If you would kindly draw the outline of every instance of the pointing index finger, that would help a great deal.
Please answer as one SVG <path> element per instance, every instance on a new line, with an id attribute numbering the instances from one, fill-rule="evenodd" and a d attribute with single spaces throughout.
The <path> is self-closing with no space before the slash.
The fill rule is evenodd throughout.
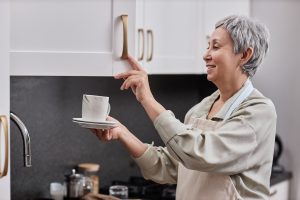
<path id="1" fill-rule="evenodd" d="M 128 57 L 128 61 L 131 66 L 134 70 L 141 71 L 143 71 L 143 69 L 140 65 L 134 58 L 129 55 Z"/>

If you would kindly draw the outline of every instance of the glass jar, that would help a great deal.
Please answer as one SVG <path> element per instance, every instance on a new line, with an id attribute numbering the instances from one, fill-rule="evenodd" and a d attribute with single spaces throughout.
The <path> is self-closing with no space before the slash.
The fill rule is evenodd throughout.
<path id="1" fill-rule="evenodd" d="M 100 170 L 100 166 L 99 164 L 91 163 L 82 163 L 78 165 L 79 172 L 80 171 L 84 176 L 89 177 L 93 184 L 93 188 L 92 193 L 96 194 L 99 193 L 100 185 L 100 180 L 98 174 L 99 168 Z"/>
<path id="2" fill-rule="evenodd" d="M 65 195 L 65 199 L 79 199 L 85 195 L 93 191 L 93 184 L 89 177 L 86 177 L 81 174 L 78 173 L 77 174 L 75 169 L 72 169 L 72 173 L 70 174 L 65 175 L 65 183 L 64 181 L 65 192 L 64 197 Z"/>

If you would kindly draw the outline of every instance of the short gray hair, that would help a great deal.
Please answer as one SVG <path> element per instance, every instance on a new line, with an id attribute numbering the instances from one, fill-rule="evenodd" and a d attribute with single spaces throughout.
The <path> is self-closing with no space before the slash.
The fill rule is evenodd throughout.
<path id="1" fill-rule="evenodd" d="M 231 37 L 233 41 L 234 45 L 234 53 L 243 53 L 250 47 L 252 47 L 254 52 L 252 58 L 242 67 L 244 71 L 249 75 L 247 76 L 253 77 L 259 65 L 262 63 L 263 59 L 268 51 L 269 45 L 269 40 L 270 36 L 269 31 L 264 24 L 253 20 L 245 16 L 231 15 L 219 21 L 215 24 L 215 28 L 221 27 L 226 29 Z"/>

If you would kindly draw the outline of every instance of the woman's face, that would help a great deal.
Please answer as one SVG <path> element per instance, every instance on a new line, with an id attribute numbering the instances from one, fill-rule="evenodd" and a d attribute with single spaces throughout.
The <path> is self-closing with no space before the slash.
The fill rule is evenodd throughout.
<path id="1" fill-rule="evenodd" d="M 237 78 L 236 76 L 240 75 L 242 73 L 242 69 L 239 65 L 243 53 L 235 54 L 233 50 L 233 41 L 230 36 L 226 29 L 220 27 L 215 29 L 210 38 L 207 50 L 203 57 L 204 61 L 206 62 L 207 72 L 207 79 L 212 82 L 218 86 L 218 85 L 230 82 Z"/>

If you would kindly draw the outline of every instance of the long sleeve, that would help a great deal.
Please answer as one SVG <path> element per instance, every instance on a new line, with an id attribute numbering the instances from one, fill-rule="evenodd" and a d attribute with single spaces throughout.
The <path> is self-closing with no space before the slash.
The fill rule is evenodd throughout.
<path id="1" fill-rule="evenodd" d="M 146 179 L 150 179 L 158 183 L 168 183 L 172 184 L 177 182 L 178 161 L 173 158 L 169 153 L 166 148 L 160 147 L 153 147 L 155 146 L 149 144 L 147 149 L 144 153 L 143 155 L 138 158 L 134 158 L 135 162 L 138 164 L 141 169 L 143 175 Z"/>
<path id="2" fill-rule="evenodd" d="M 203 180 L 203 174 L 215 176 L 226 176 L 230 178 L 230 183 L 233 184 L 237 192 L 245 199 L 268 199 L 272 161 L 274 149 L 277 116 L 274 105 L 271 100 L 263 96 L 259 91 L 255 89 L 248 98 L 243 101 L 232 113 L 228 119 L 224 120 L 228 109 L 232 103 L 231 100 L 227 101 L 213 119 L 209 120 L 206 117 L 211 106 L 218 96 L 218 91 L 206 98 L 189 110 L 185 117 L 184 123 L 180 122 L 171 111 L 163 111 L 154 121 L 154 125 L 158 133 L 166 146 L 165 148 L 149 145 L 145 153 L 136 160 L 145 178 L 154 180 L 159 183 L 177 183 L 177 188 L 184 197 L 191 196 L 198 197 L 200 194 L 197 189 L 202 192 L 201 188 L 204 183 L 195 185 L 195 181 Z"/>
<path id="3" fill-rule="evenodd" d="M 176 119 L 173 113 L 169 111 L 164 112 L 159 115 L 154 122 L 155 127 L 166 145 L 169 152 L 175 159 L 189 169 L 208 172 L 216 172 L 230 175 L 238 173 L 267 160 L 262 157 L 270 158 L 270 148 L 263 154 L 261 149 L 265 148 L 262 143 L 267 137 L 275 137 L 276 117 L 276 113 L 272 103 L 264 99 L 259 100 L 255 99 L 250 99 L 240 105 L 228 120 L 213 123 L 220 123 L 215 130 L 208 130 L 196 128 L 191 128 L 191 124 L 185 124 Z M 193 116 L 197 111 L 197 105 L 188 113 L 187 120 Z M 271 163 L 271 160 L 266 161 Z M 267 141 L 272 141 L 272 139 Z"/>

